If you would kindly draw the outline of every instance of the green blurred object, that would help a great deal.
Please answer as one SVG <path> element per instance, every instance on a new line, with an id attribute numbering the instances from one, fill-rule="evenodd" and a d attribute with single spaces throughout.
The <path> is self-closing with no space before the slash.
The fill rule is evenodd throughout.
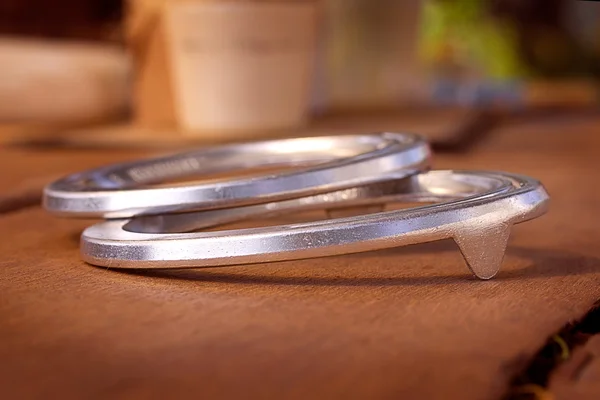
<path id="1" fill-rule="evenodd" d="M 530 72 L 519 56 L 517 46 L 517 40 L 513 27 L 509 24 L 502 20 L 494 18 L 486 12 L 485 2 L 478 0 L 443 0 L 439 1 L 431 0 L 425 2 L 423 12 L 421 42 L 421 55 L 428 65 L 432 66 L 437 74 L 448 75 L 459 75 L 463 77 L 477 77 L 494 80 L 511 80 L 528 76 Z"/>
<path id="2" fill-rule="evenodd" d="M 458 70 L 460 77 L 477 77 L 481 79 L 498 80 L 533 78 L 563 79 L 567 78 L 598 77 L 600 73 L 600 57 L 597 50 L 600 46 L 600 30 L 600 2 L 585 2 L 561 0 L 534 0 L 519 2 L 507 0 L 429 0 L 424 3 L 421 38 L 421 55 L 437 76 L 455 76 Z M 591 37 L 596 31 L 596 38 Z"/>

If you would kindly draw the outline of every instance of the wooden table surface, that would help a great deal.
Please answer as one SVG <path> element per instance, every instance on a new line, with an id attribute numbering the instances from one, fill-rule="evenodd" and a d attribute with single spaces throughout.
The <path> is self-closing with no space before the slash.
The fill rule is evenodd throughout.
<path id="1" fill-rule="evenodd" d="M 489 138 L 467 154 L 439 154 L 434 167 L 503 170 L 531 175 L 543 181 L 552 197 L 550 211 L 545 217 L 514 227 L 502 271 L 491 282 L 472 279 L 454 243 L 446 241 L 375 252 L 320 259 L 214 269 L 126 273 L 88 266 L 78 258 L 78 235 L 91 221 L 60 219 L 47 214 L 39 207 L 9 206 L 0 215 L 0 384 L 4 399 L 46 398 L 87 399 L 241 398 L 246 399 L 499 399 L 521 391 L 541 394 L 539 386 L 546 386 L 555 399 L 600 398 L 600 349 L 597 336 L 561 354 L 565 360 L 555 364 L 537 386 L 527 385 L 526 372 L 541 348 L 553 338 L 560 345 L 572 346 L 556 337 L 566 325 L 575 327 L 600 298 L 600 118 L 552 119 L 507 124 L 495 130 Z M 120 160 L 148 155 L 138 151 L 4 148 L 0 150 L 0 198 L 17 197 L 57 175 Z"/>

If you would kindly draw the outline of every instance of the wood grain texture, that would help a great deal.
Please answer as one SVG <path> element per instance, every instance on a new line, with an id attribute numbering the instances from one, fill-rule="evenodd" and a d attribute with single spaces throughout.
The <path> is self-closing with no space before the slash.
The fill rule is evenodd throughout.
<path id="1" fill-rule="evenodd" d="M 597 182 L 600 121 L 550 121 L 532 124 L 509 126 L 498 131 L 472 154 L 439 156 L 437 168 L 497 169 L 537 176 L 546 185 L 552 199 L 549 215 L 514 228 L 503 269 L 496 279 L 485 282 L 472 279 L 454 243 L 447 241 L 368 253 L 320 259 L 214 269 L 134 273 L 112 271 L 83 264 L 78 257 L 78 235 L 90 221 L 56 219 L 37 207 L 0 216 L 0 358 L 0 382 L 7 398 L 73 398 L 160 399 L 164 398 L 329 399 L 497 399 L 506 393 L 509 381 L 549 337 L 568 321 L 581 317 L 600 296 L 599 193 Z M 116 159 L 127 154 L 91 153 L 3 153 L 0 164 L 4 170 L 15 170 L 23 179 L 44 172 L 75 170 Z M 16 179 L 3 173 L 1 191 Z"/>
<path id="2" fill-rule="evenodd" d="M 151 153 L 139 151 L 117 151 L 100 153 L 88 150 L 84 151 L 63 150 L 43 151 L 27 151 L 20 148 L 0 148 L 0 214 L 32 206 L 40 203 L 43 189 L 45 185 L 62 176 L 79 171 L 83 168 L 90 168 L 107 164 L 107 163 L 124 161 L 132 158 L 147 156 Z"/>
<path id="3" fill-rule="evenodd" d="M 90 150 L 74 150 L 62 149 L 46 150 L 42 149 L 36 150 L 29 150 L 21 148 L 7 148 L 0 148 L 0 194 L 9 189 L 23 184 L 28 181 L 40 182 L 79 171 L 83 169 L 97 167 L 110 163 L 126 161 L 135 158 L 145 157 L 152 154 L 148 152 L 125 150 L 121 151 L 101 152 Z"/>

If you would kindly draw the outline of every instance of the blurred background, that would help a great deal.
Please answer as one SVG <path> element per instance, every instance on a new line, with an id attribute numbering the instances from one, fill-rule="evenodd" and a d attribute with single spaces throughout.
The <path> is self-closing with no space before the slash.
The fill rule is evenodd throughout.
<path id="1" fill-rule="evenodd" d="M 219 0 L 53 0 L 3 0 L 0 7 L 0 125 L 4 143 L 58 140 L 64 143 L 112 144 L 187 143 L 191 141 L 221 141 L 351 130 L 408 129 L 431 135 L 434 141 L 453 143 L 453 136 L 464 135 L 466 130 L 502 113 L 524 113 L 537 110 L 568 112 L 596 111 L 600 102 L 600 2 L 569 0 L 280 0 L 265 1 Z"/>

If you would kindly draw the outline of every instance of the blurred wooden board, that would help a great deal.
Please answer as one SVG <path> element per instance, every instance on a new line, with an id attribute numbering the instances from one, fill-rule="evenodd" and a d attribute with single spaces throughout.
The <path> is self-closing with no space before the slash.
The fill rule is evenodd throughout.
<path id="1" fill-rule="evenodd" d="M 600 394 L 600 335 L 595 335 L 585 345 L 577 349 L 571 357 L 565 364 L 561 365 L 553 375 L 550 385 L 551 392 L 555 393 L 556 400 L 564 400 L 575 399 L 586 400 L 594 400 L 598 398 Z"/>
<path id="2" fill-rule="evenodd" d="M 478 112 L 471 110 L 454 108 L 450 109 L 424 109 L 335 114 L 325 115 L 315 119 L 309 126 L 287 131 L 266 131 L 229 134 L 217 132 L 187 133 L 165 128 L 154 129 L 126 122 L 109 125 L 73 126 L 57 126 L 53 128 L 37 124 L 32 124 L 20 126 L 14 125 L 0 130 L 0 142 L 9 145 L 21 144 L 46 145 L 69 147 L 149 149 L 180 148 L 230 142 L 285 137 L 346 134 L 384 131 L 417 132 L 432 141 L 442 141 L 453 140 L 462 126 L 477 116 Z"/>
<path id="3" fill-rule="evenodd" d="M 500 128 L 473 153 L 438 156 L 436 168 L 498 169 L 531 175 L 543 181 L 552 197 L 550 214 L 514 228 L 502 272 L 491 282 L 472 280 L 454 243 L 442 242 L 340 257 L 227 268 L 144 273 L 126 273 L 91 267 L 78 260 L 78 235 L 91 222 L 53 218 L 37 207 L 0 216 L 0 272 L 0 354 L 2 358 L 0 380 L 7 398 L 43 398 L 50 393 L 61 398 L 108 398 L 132 399 L 193 398 L 299 399 L 314 398 L 498 399 L 509 391 L 509 383 L 547 338 L 568 322 L 583 316 L 600 296 L 600 223 L 600 191 L 597 184 L 600 120 L 558 122 L 549 120 Z M 14 172 L 18 179 L 5 172 L 0 179 L 0 191 L 5 192 L 18 180 L 34 178 L 41 173 L 67 172 L 142 154 L 138 152 L 1 150 L 1 170 Z"/>

